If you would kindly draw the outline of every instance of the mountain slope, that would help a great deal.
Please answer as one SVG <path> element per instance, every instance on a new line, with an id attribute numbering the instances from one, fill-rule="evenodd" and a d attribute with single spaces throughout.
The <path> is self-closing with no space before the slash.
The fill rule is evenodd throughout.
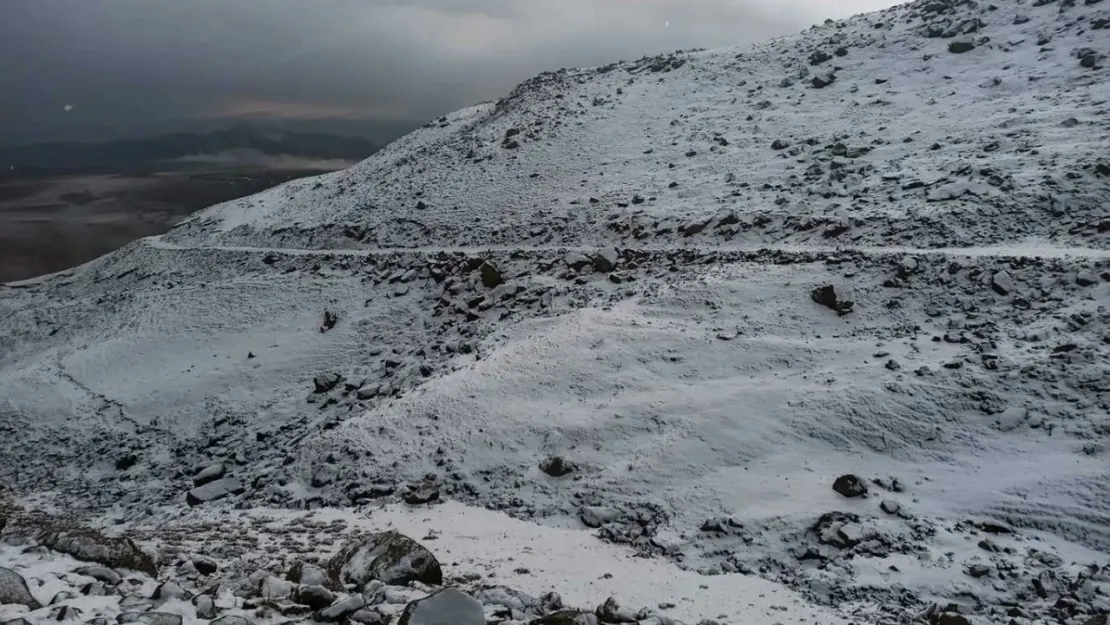
<path id="1" fill-rule="evenodd" d="M 297 233 L 307 247 L 378 247 L 442 244 L 515 245 L 522 239 L 549 244 L 674 241 L 677 228 L 732 212 L 740 223 L 708 228 L 699 239 L 752 243 L 822 241 L 858 244 L 971 245 L 1011 240 L 1026 234 L 1080 245 L 1095 242 L 1110 177 L 1095 171 L 1107 129 L 1107 89 L 1101 57 L 1105 39 L 1100 6 L 1027 5 L 1009 1 L 995 6 L 939 2 L 903 6 L 749 48 L 669 55 L 585 70 L 562 70 L 528 81 L 503 100 L 461 111 L 408 136 L 355 168 L 310 186 L 288 188 L 222 207 L 173 235 L 174 240 L 199 244 L 284 244 L 269 233 L 279 228 L 285 240 Z M 813 83 L 828 73 L 836 82 L 818 90 Z M 976 47 L 956 55 L 948 47 L 962 42 Z M 1090 49 L 1093 68 L 1075 57 Z"/>
<path id="2" fill-rule="evenodd" d="M 449 498 L 547 524 L 580 529 L 707 574 L 752 573 L 787 585 L 857 621 L 892 622 L 932 615 L 952 604 L 985 620 L 1079 618 L 1108 609 L 1104 565 L 1110 545 L 1106 450 L 1110 401 L 1110 251 L 1106 44 L 1107 7 L 1099 3 L 983 4 L 932 0 L 853 18 L 753 47 L 678 54 L 536 77 L 505 98 L 438 119 L 348 170 L 299 181 L 204 211 L 161 237 L 149 238 L 72 271 L 0 290 L 0 478 L 17 493 L 33 493 L 82 513 L 161 514 L 192 504 L 314 508 L 400 501 L 419 507 Z M 224 475 L 214 488 L 193 480 L 208 470 Z"/>

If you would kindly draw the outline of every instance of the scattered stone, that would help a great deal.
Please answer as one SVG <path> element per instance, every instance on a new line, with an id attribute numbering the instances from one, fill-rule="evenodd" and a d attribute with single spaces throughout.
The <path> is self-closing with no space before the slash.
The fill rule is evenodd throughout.
<path id="1" fill-rule="evenodd" d="M 320 567 L 309 563 L 298 561 L 291 567 L 286 576 L 286 580 L 296 584 L 311 586 L 318 585 L 323 585 L 327 583 L 328 575 L 326 571 Z"/>
<path id="2" fill-rule="evenodd" d="M 194 597 L 193 602 L 198 617 L 204 619 L 214 619 L 217 615 L 217 610 L 213 598 L 209 595 L 203 594 Z"/>
<path id="3" fill-rule="evenodd" d="M 837 295 L 834 286 L 830 285 L 815 288 L 811 293 L 811 299 L 816 303 L 835 311 L 842 316 L 851 312 L 854 307 L 854 303 L 846 300 L 840 300 Z"/>
<path id="4" fill-rule="evenodd" d="M 595 271 L 602 273 L 607 273 L 615 270 L 619 259 L 619 254 L 615 248 L 605 248 L 597 252 L 592 259 Z"/>
<path id="5" fill-rule="evenodd" d="M 162 602 L 172 600 L 177 600 L 186 598 L 186 592 L 178 583 L 171 581 L 166 581 L 156 587 L 151 597 L 153 600 Z"/>
<path id="6" fill-rule="evenodd" d="M 208 576 L 217 572 L 218 568 L 217 562 L 209 558 L 203 557 L 196 557 L 191 561 L 196 570 L 202 575 Z"/>
<path id="7" fill-rule="evenodd" d="M 406 606 L 398 621 L 398 625 L 485 625 L 486 619 L 482 604 L 472 597 L 454 588 L 445 588 L 424 598 L 413 601 Z"/>
<path id="8" fill-rule="evenodd" d="M 887 499 L 882 501 L 880 505 L 881 510 L 885 513 L 892 515 L 897 515 L 900 511 L 900 504 L 896 501 Z"/>

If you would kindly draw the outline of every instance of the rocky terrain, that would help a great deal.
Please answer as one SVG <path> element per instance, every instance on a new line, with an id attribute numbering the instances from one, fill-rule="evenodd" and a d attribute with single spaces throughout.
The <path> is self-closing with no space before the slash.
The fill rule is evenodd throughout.
<path id="1" fill-rule="evenodd" d="M 538 76 L 501 100 L 441 117 L 351 169 L 299 181 L 203 211 L 162 236 L 144 239 L 77 269 L 0 289 L 0 479 L 13 504 L 3 565 L 28 581 L 37 610 L 16 609 L 27 618 L 59 618 L 48 591 L 91 584 L 43 533 L 60 520 L 134 539 L 158 565 L 81 616 L 156 622 L 161 611 L 198 621 L 235 617 L 261 622 L 307 619 L 400 620 L 419 598 L 489 622 L 748 622 L 895 622 L 1105 625 L 1110 558 L 1110 203 L 1110 87 L 1105 68 L 1110 7 L 1096 1 L 986 3 L 932 0 L 823 25 L 757 46 L 674 54 Z M 404 584 L 381 572 L 335 573 L 346 544 L 398 527 L 427 548 L 472 549 L 441 579 Z M 327 584 L 305 584 L 289 572 L 300 561 L 322 568 Z M 328 605 L 300 601 L 307 585 L 332 592 Z M 218 561 L 215 579 L 198 571 L 198 556 Z M 212 596 L 217 612 L 196 610 L 199 596 Z M 565 613 L 548 592 L 587 612 Z M 635 561 L 624 578 L 605 569 Z M 172 582 L 170 606 L 154 588 Z"/>

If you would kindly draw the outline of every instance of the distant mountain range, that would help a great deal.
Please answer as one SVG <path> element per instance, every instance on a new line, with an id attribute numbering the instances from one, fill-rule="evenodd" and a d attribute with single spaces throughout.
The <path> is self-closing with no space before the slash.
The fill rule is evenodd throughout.
<path id="1" fill-rule="evenodd" d="M 13 147 L 0 147 L 0 170 L 17 171 L 24 173 L 60 173 L 64 172 L 117 173 L 157 169 L 179 169 L 195 167 L 197 163 L 231 166 L 236 164 L 263 165 L 270 161 L 308 163 L 320 160 L 322 166 L 361 160 L 376 152 L 381 146 L 365 138 L 318 133 L 292 132 L 244 125 L 205 133 L 174 133 L 149 138 L 121 140 L 98 143 L 46 143 Z"/>

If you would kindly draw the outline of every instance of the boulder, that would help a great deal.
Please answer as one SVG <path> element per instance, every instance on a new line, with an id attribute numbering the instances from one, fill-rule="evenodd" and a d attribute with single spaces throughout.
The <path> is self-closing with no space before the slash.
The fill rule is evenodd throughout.
<path id="1" fill-rule="evenodd" d="M 127 537 L 110 537 L 91 530 L 48 530 L 39 537 L 40 543 L 48 548 L 71 556 L 78 560 L 100 564 L 113 569 L 128 569 L 145 573 L 153 577 L 157 577 L 157 567 L 153 559 Z"/>
<path id="2" fill-rule="evenodd" d="M 422 599 L 413 601 L 406 606 L 398 621 L 398 625 L 485 625 L 486 621 L 482 603 L 455 588 L 445 588 Z"/>
<path id="3" fill-rule="evenodd" d="M 868 490 L 866 484 L 858 476 L 851 474 L 847 474 L 839 477 L 834 481 L 833 490 L 844 497 L 855 498 L 866 496 Z"/>
<path id="4" fill-rule="evenodd" d="M 134 623 L 145 625 L 183 625 L 183 619 L 181 615 L 162 612 L 123 612 L 117 618 L 117 622 L 121 624 Z"/>
<path id="5" fill-rule="evenodd" d="M 560 610 L 546 615 L 540 618 L 530 621 L 528 625 L 598 625 L 598 619 L 594 614 L 583 612 L 576 610 Z"/>
<path id="6" fill-rule="evenodd" d="M 32 595 L 26 582 L 20 574 L 10 569 L 0 567 L 0 605 L 21 605 L 33 610 L 39 609 L 41 605 Z"/>
<path id="7" fill-rule="evenodd" d="M 186 496 L 186 502 L 191 508 L 204 503 L 221 499 L 229 496 L 242 494 L 245 490 L 238 480 L 231 478 L 224 478 L 193 489 L 188 492 Z"/>
<path id="8" fill-rule="evenodd" d="M 428 550 L 414 540 L 395 531 L 386 531 L 345 545 L 329 562 L 326 568 L 332 581 L 338 585 L 353 584 L 361 591 L 369 581 L 378 580 L 389 585 L 404 585 L 416 581 L 431 585 L 442 585 L 443 576 L 440 564 Z"/>
<path id="9" fill-rule="evenodd" d="M 111 585 L 117 585 L 122 581 L 122 577 L 110 568 L 102 566 L 86 566 L 77 569 L 75 572 L 80 575 L 86 576 Z"/>
<path id="10" fill-rule="evenodd" d="M 324 586 L 327 582 L 327 572 L 315 565 L 303 562 L 297 562 L 291 567 L 286 576 L 286 580 L 298 584 L 306 586 Z"/>
<path id="11" fill-rule="evenodd" d="M 355 612 L 363 608 L 365 604 L 364 600 L 361 595 L 351 595 L 335 602 L 331 605 L 317 612 L 315 616 L 316 620 L 327 622 L 336 622 L 342 620 L 345 616 Z"/>
<path id="12" fill-rule="evenodd" d="M 309 607 L 314 610 L 321 610 L 331 605 L 335 600 L 335 595 L 329 590 L 321 585 L 303 585 L 298 588 L 294 597 L 296 602 Z"/>

